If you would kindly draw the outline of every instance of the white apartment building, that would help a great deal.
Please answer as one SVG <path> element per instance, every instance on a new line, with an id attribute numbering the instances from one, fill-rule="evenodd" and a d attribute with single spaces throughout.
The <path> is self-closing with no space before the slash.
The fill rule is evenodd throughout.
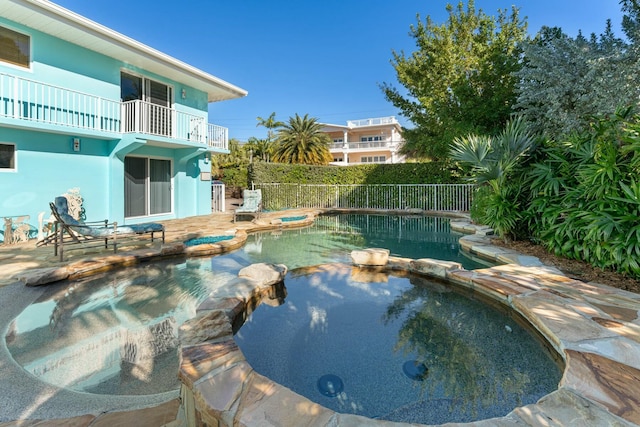
<path id="1" fill-rule="evenodd" d="M 330 151 L 333 157 L 332 165 L 344 166 L 358 164 L 375 163 L 379 164 L 390 163 L 401 163 L 405 162 L 405 157 L 399 154 L 399 150 L 404 142 L 401 132 L 401 126 L 394 116 L 375 118 L 347 121 L 347 125 L 323 124 L 322 131 L 328 134 L 332 140 Z"/>

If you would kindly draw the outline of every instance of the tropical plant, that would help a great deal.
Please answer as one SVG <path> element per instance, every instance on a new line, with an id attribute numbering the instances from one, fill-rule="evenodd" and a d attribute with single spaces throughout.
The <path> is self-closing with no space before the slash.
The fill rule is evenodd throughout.
<path id="1" fill-rule="evenodd" d="M 467 164 L 471 167 L 470 180 L 481 186 L 485 184 L 489 189 L 476 194 L 483 199 L 476 202 L 476 207 L 479 203 L 485 210 L 480 213 L 477 208 L 473 210 L 478 217 L 474 219 L 493 228 L 499 235 L 506 239 L 517 236 L 517 231 L 523 218 L 521 211 L 521 202 L 522 166 L 524 161 L 535 148 L 537 143 L 536 139 L 528 130 L 522 117 L 516 117 L 508 122 L 502 132 L 496 137 L 472 134 L 461 138 L 455 138 L 450 147 L 450 155 L 453 160 Z"/>
<path id="2" fill-rule="evenodd" d="M 542 151 L 545 157 L 532 165 L 529 175 L 531 201 L 527 212 L 531 229 L 540 243 L 557 255 L 585 261 L 597 267 L 608 269 L 640 277 L 640 180 L 640 116 L 632 114 L 632 110 L 627 108 L 597 119 L 588 131 L 573 135 L 559 144 L 548 144 Z"/>
<path id="3" fill-rule="evenodd" d="M 278 128 L 283 126 L 285 123 L 281 121 L 278 121 L 275 119 L 276 113 L 272 112 L 266 119 L 259 116 L 257 118 L 258 122 L 256 126 L 264 126 L 267 130 L 267 144 L 270 144 L 273 140 L 275 132 Z"/>
<path id="4" fill-rule="evenodd" d="M 284 163 L 294 163 L 312 165 L 327 165 L 332 159 L 329 149 L 329 145 L 331 141 L 330 137 L 322 131 L 322 125 L 318 123 L 316 118 L 310 118 L 307 113 L 301 118 L 297 113 L 294 117 L 290 117 L 289 122 L 285 124 L 278 130 L 277 139 L 277 145 L 273 157 L 273 161 Z"/>
<path id="5" fill-rule="evenodd" d="M 515 87 L 517 80 L 513 73 L 521 68 L 521 52 L 519 46 L 526 37 L 526 23 L 520 19 L 517 8 L 513 7 L 509 16 L 505 10 L 498 10 L 498 17 L 488 16 L 481 10 L 476 11 L 473 0 L 469 0 L 465 11 L 463 1 L 455 8 L 447 4 L 448 20 L 445 24 L 437 25 L 428 16 L 423 24 L 418 14 L 418 24 L 410 26 L 410 34 L 415 40 L 417 50 L 409 55 L 394 50 L 392 64 L 396 71 L 398 82 L 405 88 L 402 92 L 387 82 L 381 85 L 385 98 L 400 110 L 402 114 L 414 124 L 413 128 L 403 130 L 403 136 L 406 141 L 402 152 L 417 157 L 429 157 L 433 159 L 446 159 L 449 145 L 454 138 L 473 132 L 481 134 L 495 134 L 507 123 L 516 99 Z"/>
<path id="6" fill-rule="evenodd" d="M 250 162 L 257 160 L 266 161 L 266 162 L 270 161 L 274 151 L 274 142 L 267 139 L 260 139 L 255 137 L 251 137 L 247 142 L 244 147 L 249 154 Z"/>

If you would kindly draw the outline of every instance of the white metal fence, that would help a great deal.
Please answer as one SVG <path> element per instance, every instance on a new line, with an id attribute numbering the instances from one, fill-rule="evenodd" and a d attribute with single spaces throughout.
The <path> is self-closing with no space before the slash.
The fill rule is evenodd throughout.
<path id="1" fill-rule="evenodd" d="M 213 182 L 212 185 L 212 212 L 225 212 L 225 185 L 222 183 Z"/>
<path id="2" fill-rule="evenodd" d="M 474 184 L 392 184 L 370 185 L 332 185 L 261 183 L 253 184 L 254 188 L 262 190 L 263 206 L 269 210 L 277 210 L 289 208 L 327 208 L 400 210 L 412 208 L 435 211 L 469 212 L 474 189 Z"/>

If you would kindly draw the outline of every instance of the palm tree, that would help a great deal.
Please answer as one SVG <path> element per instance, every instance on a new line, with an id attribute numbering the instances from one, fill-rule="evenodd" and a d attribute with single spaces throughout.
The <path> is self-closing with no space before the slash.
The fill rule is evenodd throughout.
<path id="1" fill-rule="evenodd" d="M 450 155 L 453 160 L 469 164 L 472 168 L 473 172 L 472 180 L 479 184 L 488 183 L 494 192 L 498 193 L 503 186 L 509 181 L 510 175 L 523 159 L 536 148 L 536 139 L 529 131 L 522 117 L 518 116 L 507 123 L 502 133 L 497 137 L 473 134 L 460 138 L 455 138 L 451 146 Z"/>
<path id="2" fill-rule="evenodd" d="M 250 137 L 245 145 L 245 150 L 250 151 L 252 159 L 257 159 L 268 162 L 271 158 L 273 153 L 273 147 L 274 143 L 268 139 L 261 139 L 254 137 Z"/>
<path id="3" fill-rule="evenodd" d="M 267 130 L 267 144 L 271 143 L 273 139 L 274 130 L 284 125 L 284 122 L 276 121 L 275 118 L 276 113 L 272 112 L 269 117 L 265 119 L 259 116 L 257 118 L 258 122 L 256 126 L 264 126 Z"/>
<path id="4" fill-rule="evenodd" d="M 492 227 L 496 233 L 506 240 L 512 237 L 517 237 L 518 229 L 523 217 L 520 201 L 523 184 L 523 178 L 516 173 L 526 159 L 536 148 L 537 142 L 535 136 L 530 133 L 524 121 L 521 116 L 509 121 L 501 134 L 495 137 L 472 134 L 466 137 L 455 138 L 451 146 L 450 153 L 451 159 L 471 165 L 471 180 L 480 185 L 489 185 L 490 192 L 476 194 L 478 200 L 474 200 L 474 204 L 481 203 L 482 207 L 476 218 L 472 218 Z"/>
<path id="5" fill-rule="evenodd" d="M 278 132 L 277 139 L 278 145 L 275 149 L 273 160 L 277 162 L 286 163 L 293 163 L 313 165 L 325 165 L 332 161 L 332 157 L 329 150 L 330 137 L 321 131 L 322 125 L 318 123 L 316 118 L 309 118 L 307 113 L 303 118 L 296 114 L 295 117 L 290 117 L 288 124 L 284 124 Z"/>

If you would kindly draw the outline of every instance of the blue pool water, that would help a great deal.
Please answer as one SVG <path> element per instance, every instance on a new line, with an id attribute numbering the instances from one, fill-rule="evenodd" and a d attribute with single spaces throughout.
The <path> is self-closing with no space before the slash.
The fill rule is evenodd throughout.
<path id="1" fill-rule="evenodd" d="M 223 284 L 235 277 L 241 268 L 256 262 L 284 263 L 291 269 L 334 262 L 349 262 L 350 250 L 366 247 L 388 247 L 394 255 L 416 258 L 427 257 L 458 261 L 469 269 L 481 266 L 478 262 L 460 254 L 457 240 L 461 234 L 449 232 L 449 220 L 444 218 L 406 217 L 384 217 L 369 215 L 339 215 L 319 218 L 313 227 L 251 234 L 242 248 L 230 253 L 209 258 L 178 259 L 141 265 L 74 282 L 65 282 L 48 286 L 43 295 L 13 321 L 5 338 L 9 350 L 16 361 L 32 374 L 43 380 L 59 386 L 87 392 L 105 394 L 151 394 L 177 389 L 177 328 L 186 320 L 195 316 L 195 309 L 216 284 Z"/>
<path id="2" fill-rule="evenodd" d="M 285 281 L 286 297 L 282 306 L 260 305 L 234 337 L 248 361 L 257 372 L 324 406 L 336 411 L 392 421 L 431 424 L 450 422 L 466 422 L 505 415 L 518 406 L 533 403 L 556 388 L 562 373 L 540 344 L 512 318 L 483 303 L 463 295 L 450 286 L 420 277 L 395 277 L 334 264 L 325 268 L 303 269 L 290 272 Z"/>

